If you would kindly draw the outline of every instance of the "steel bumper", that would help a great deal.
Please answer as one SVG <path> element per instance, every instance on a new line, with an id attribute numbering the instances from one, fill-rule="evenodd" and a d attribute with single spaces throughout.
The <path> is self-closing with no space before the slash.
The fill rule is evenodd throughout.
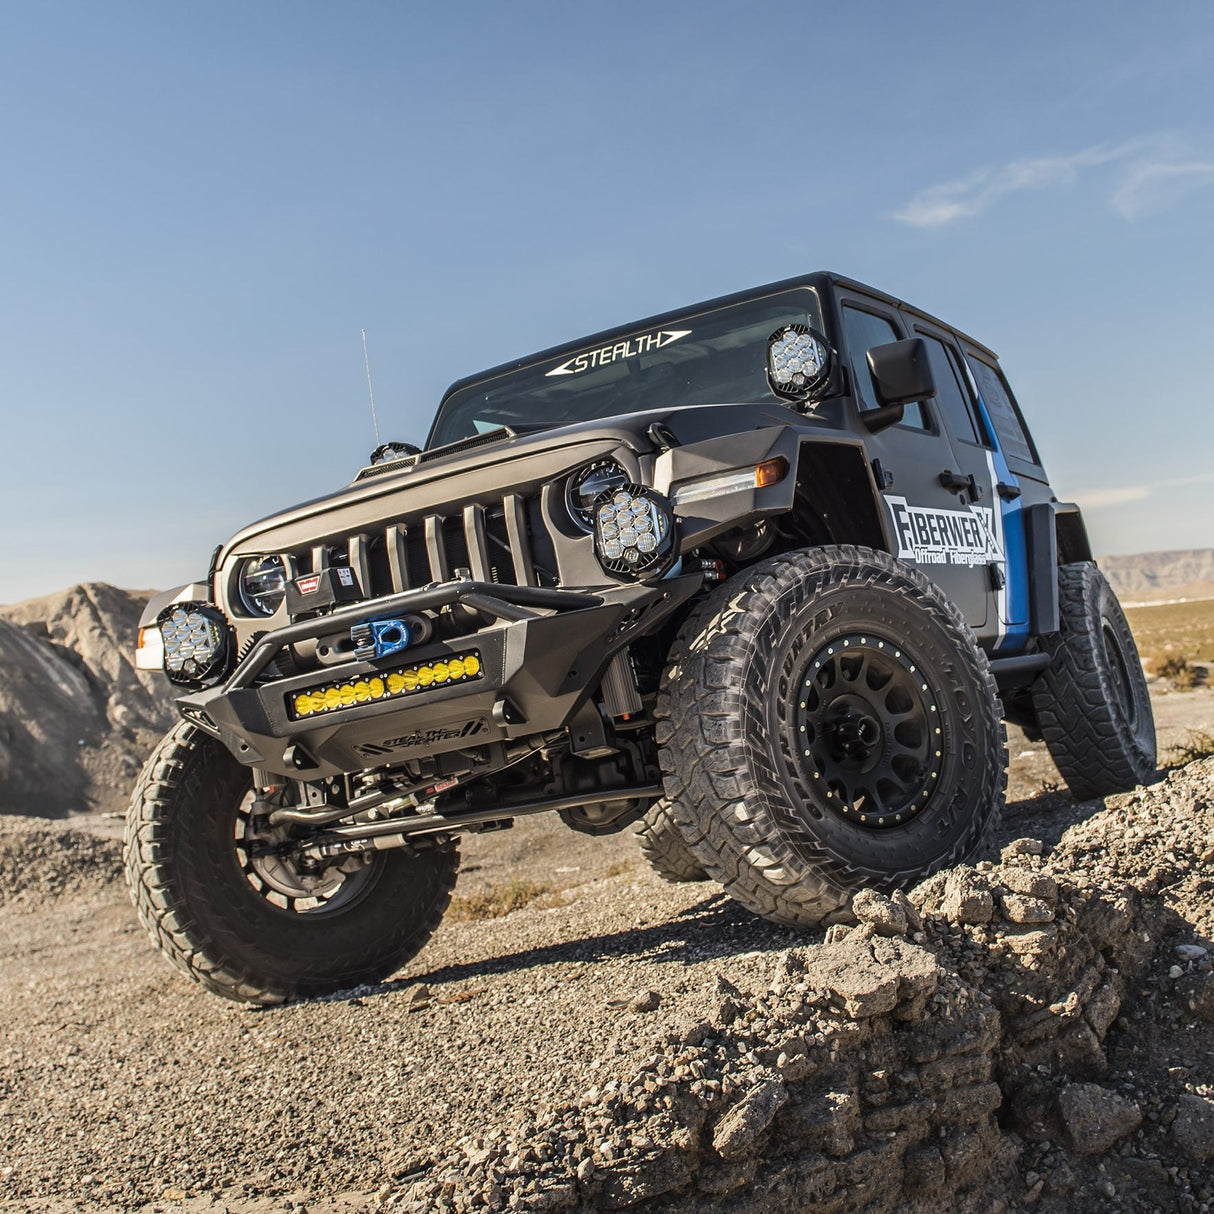
<path id="1" fill-rule="evenodd" d="M 653 585 L 635 584 L 593 593 L 456 581 L 365 602 L 275 630 L 260 638 L 223 685 L 177 699 L 180 714 L 223 742 L 242 763 L 296 778 L 317 779 L 499 740 L 548 732 L 565 726 L 597 684 L 614 652 L 677 608 L 703 584 L 701 574 L 668 578 Z M 370 662 L 345 661 L 289 677 L 265 679 L 266 672 L 287 646 L 329 635 L 365 621 L 458 604 L 474 610 L 490 624 L 458 637 L 434 641 Z M 402 666 L 445 662 L 471 653 L 479 657 L 478 675 L 440 686 L 413 689 L 407 695 L 345 705 L 298 720 L 292 706 L 300 696 L 327 686 L 381 680 Z"/>

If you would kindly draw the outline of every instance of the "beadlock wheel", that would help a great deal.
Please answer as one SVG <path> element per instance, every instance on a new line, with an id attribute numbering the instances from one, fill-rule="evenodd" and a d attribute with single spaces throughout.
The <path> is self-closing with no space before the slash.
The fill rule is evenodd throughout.
<path id="1" fill-rule="evenodd" d="M 839 546 L 787 553 L 743 571 L 716 589 L 687 619 L 672 649 L 657 708 L 659 741 L 669 813 L 694 859 L 740 903 L 774 921 L 811 927 L 845 904 L 859 887 L 904 888 L 979 851 L 998 821 L 1007 774 L 1002 711 L 988 661 L 953 604 L 917 569 L 875 550 Z"/>
<path id="2" fill-rule="evenodd" d="M 311 872 L 274 844 L 288 841 L 287 827 L 269 833 L 253 813 L 250 770 L 237 762 L 222 744 L 185 721 L 167 735 L 145 765 L 128 811 L 124 848 L 125 871 L 133 902 L 154 943 L 186 974 L 214 992 L 239 1001 L 269 1003 L 316 996 L 383 979 L 410 959 L 433 934 L 450 899 L 460 856 L 454 842 L 415 853 L 400 848 Z"/>

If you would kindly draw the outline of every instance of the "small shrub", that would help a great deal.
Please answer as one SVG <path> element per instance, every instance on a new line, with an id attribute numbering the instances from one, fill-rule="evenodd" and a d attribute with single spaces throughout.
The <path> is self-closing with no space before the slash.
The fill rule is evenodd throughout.
<path id="1" fill-rule="evenodd" d="M 1200 673 L 1183 653 L 1166 651 L 1151 655 L 1148 660 L 1153 673 L 1170 681 L 1178 690 L 1189 690 L 1196 686 L 1200 680 Z"/>
<path id="2" fill-rule="evenodd" d="M 502 917 L 535 901 L 549 898 L 554 892 L 551 886 L 521 878 L 513 878 L 508 881 L 491 885 L 488 889 L 467 895 L 453 895 L 447 915 L 453 921 L 464 922 Z"/>
<path id="3" fill-rule="evenodd" d="M 1203 731 L 1190 729 L 1185 743 L 1171 748 L 1169 756 L 1176 766 L 1181 766 L 1204 759 L 1214 757 L 1214 737 Z"/>
<path id="4" fill-rule="evenodd" d="M 620 876 L 632 870 L 634 866 L 632 861 L 625 860 L 615 862 L 608 867 L 605 874 L 606 878 L 611 878 Z"/>

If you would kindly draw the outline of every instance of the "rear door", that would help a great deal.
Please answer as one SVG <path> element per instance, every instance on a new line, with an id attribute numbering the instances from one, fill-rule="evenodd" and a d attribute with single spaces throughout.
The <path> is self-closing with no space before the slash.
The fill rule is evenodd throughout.
<path id="1" fill-rule="evenodd" d="M 908 404 L 902 422 L 871 435 L 865 442 L 877 475 L 894 555 L 916 565 L 946 593 L 977 633 L 985 630 L 991 595 L 985 565 L 990 542 L 982 519 L 941 482 L 941 473 L 958 465 L 949 437 L 925 403 Z M 879 408 L 866 359 L 868 348 L 912 336 L 902 315 L 894 308 L 853 291 L 838 291 L 846 360 L 861 412 Z"/>

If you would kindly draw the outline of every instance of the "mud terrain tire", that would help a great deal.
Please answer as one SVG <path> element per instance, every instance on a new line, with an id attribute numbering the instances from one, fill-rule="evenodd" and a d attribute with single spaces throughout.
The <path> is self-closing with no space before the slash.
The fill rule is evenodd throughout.
<path id="1" fill-rule="evenodd" d="M 708 880 L 708 874 L 689 849 L 679 830 L 670 817 L 668 803 L 663 799 L 653 804 L 637 825 L 636 833 L 641 852 L 653 870 L 664 880 L 671 883 L 684 883 Z"/>
<path id="2" fill-rule="evenodd" d="M 164 738 L 143 769 L 128 812 L 124 844 L 124 862 L 129 889 L 140 919 L 156 944 L 184 973 L 216 993 L 238 1001 L 269 1004 L 326 994 L 383 979 L 419 951 L 440 922 L 456 878 L 460 857 L 454 843 L 415 855 L 400 849 L 376 853 L 351 894 L 313 913 L 278 906 L 255 887 L 242 867 L 236 840 L 237 815 L 251 788 L 251 771 L 237 762 L 221 743 L 184 721 Z"/>
<path id="3" fill-rule="evenodd" d="M 671 816 L 694 857 L 733 899 L 771 920 L 798 926 L 815 926 L 863 887 L 904 888 L 975 853 L 997 824 L 1006 782 L 1005 737 L 994 679 L 972 632 L 940 590 L 916 569 L 872 549 L 839 546 L 793 551 L 745 570 L 716 589 L 686 621 L 671 652 L 658 703 L 658 737 Z"/>
<path id="4" fill-rule="evenodd" d="M 1092 799 L 1127 790 L 1150 780 L 1155 771 L 1157 754 L 1153 712 L 1137 648 L 1120 604 L 1106 579 L 1093 562 L 1080 562 L 1059 566 L 1060 632 L 1041 638 L 1041 648 L 1051 656 L 1051 664 L 1032 686 L 1033 702 L 1041 732 L 1064 780 L 1077 800 Z"/>

